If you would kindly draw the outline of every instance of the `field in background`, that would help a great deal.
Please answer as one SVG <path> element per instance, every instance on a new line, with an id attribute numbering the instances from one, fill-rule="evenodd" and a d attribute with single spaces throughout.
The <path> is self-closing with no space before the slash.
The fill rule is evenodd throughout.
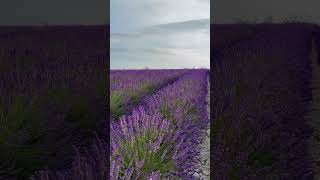
<path id="1" fill-rule="evenodd" d="M 116 119 L 125 114 L 130 113 L 130 109 L 139 104 L 142 99 L 147 96 L 152 94 L 162 87 L 163 87 L 175 81 L 184 73 L 189 70 L 177 69 L 172 70 L 111 70 L 110 75 L 110 109 L 111 117 Z"/>

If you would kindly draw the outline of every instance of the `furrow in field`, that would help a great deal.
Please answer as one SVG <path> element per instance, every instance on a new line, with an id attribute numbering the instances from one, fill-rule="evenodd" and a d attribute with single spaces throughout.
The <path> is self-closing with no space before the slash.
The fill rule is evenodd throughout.
<path id="1" fill-rule="evenodd" d="M 194 171 L 190 171 L 190 174 L 192 174 L 193 178 L 203 180 L 210 180 L 210 121 L 207 126 L 201 130 L 202 132 L 201 139 L 201 143 L 199 146 L 200 153 L 196 158 L 197 160 Z M 210 82 L 208 77 L 207 97 L 206 98 L 207 106 L 206 108 L 207 112 L 207 116 L 210 117 Z"/>

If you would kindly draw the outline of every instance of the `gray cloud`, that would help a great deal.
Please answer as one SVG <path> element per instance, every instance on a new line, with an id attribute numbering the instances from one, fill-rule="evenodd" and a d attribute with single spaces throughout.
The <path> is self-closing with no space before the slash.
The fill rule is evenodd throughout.
<path id="1" fill-rule="evenodd" d="M 205 33 L 209 33 L 210 23 L 209 19 L 196 19 L 198 20 L 193 20 L 178 22 L 163 24 L 162 24 L 146 27 L 137 32 L 131 33 L 111 33 L 111 39 L 118 40 L 120 41 L 123 40 L 125 41 L 132 40 L 139 38 L 143 38 L 143 37 L 151 35 L 156 35 L 158 38 L 160 34 L 164 34 L 168 36 L 171 34 L 179 33 L 177 34 L 185 33 L 189 33 L 190 35 L 197 31 L 201 31 Z"/>
<path id="2" fill-rule="evenodd" d="M 111 51 L 114 53 L 114 52 L 117 53 L 124 53 L 125 51 L 125 53 L 130 51 L 130 49 L 128 48 L 118 48 L 120 47 L 117 48 L 111 47 L 110 50 Z"/>
<path id="3" fill-rule="evenodd" d="M 134 3 L 129 0 L 111 0 L 111 69 L 121 68 L 143 68 L 148 65 L 151 68 L 167 68 L 206 67 L 208 68 L 210 63 L 209 57 L 210 51 L 210 25 L 209 18 L 210 14 L 209 9 L 209 0 L 188 0 L 188 4 L 183 0 L 139 0 Z"/>
<path id="4" fill-rule="evenodd" d="M 209 0 L 188 0 L 188 3 L 184 0 L 141 0 L 137 1 L 123 0 L 111 0 L 111 32 L 122 33 L 126 32 L 130 32 L 141 28 L 158 24 L 163 24 L 175 22 L 184 21 L 195 19 L 209 18 L 210 12 Z"/>
<path id="5" fill-rule="evenodd" d="M 210 23 L 209 19 L 198 19 L 196 20 L 191 20 L 179 22 L 170 23 L 164 24 L 156 25 L 146 28 L 142 30 L 142 33 L 168 33 L 183 32 L 187 32 L 201 30 L 205 30 L 209 28 Z"/>

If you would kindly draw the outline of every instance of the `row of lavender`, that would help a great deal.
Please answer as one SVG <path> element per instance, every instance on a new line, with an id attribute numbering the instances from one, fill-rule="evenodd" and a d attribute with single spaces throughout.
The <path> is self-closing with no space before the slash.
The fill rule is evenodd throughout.
<path id="1" fill-rule="evenodd" d="M 266 25 L 260 24 L 259 25 L 255 24 L 211 24 L 210 28 L 211 30 L 211 40 L 212 54 L 214 54 L 214 56 L 217 56 L 224 51 L 242 41 L 247 40 L 253 39 L 263 30 Z"/>
<path id="2" fill-rule="evenodd" d="M 307 124 L 308 118 L 304 117 L 309 109 L 311 94 L 309 82 L 311 75 L 310 63 L 308 59 L 311 36 L 310 31 L 304 25 L 296 24 L 286 24 L 284 25 L 273 25 L 267 26 L 256 39 L 243 41 L 228 49 L 223 56 L 213 57 L 214 66 L 211 93 L 211 101 L 213 122 L 211 135 L 213 152 L 211 152 L 212 162 L 212 179 L 312 179 L 311 160 L 308 154 L 307 143 L 312 131 Z"/>
<path id="3" fill-rule="evenodd" d="M 118 176 L 124 177 L 128 179 L 133 178 L 140 178 L 145 179 L 151 176 L 161 178 L 176 176 L 188 176 L 188 172 L 193 168 L 193 163 L 195 156 L 198 152 L 197 144 L 199 143 L 200 129 L 208 123 L 208 119 L 206 111 L 206 102 L 205 102 L 207 81 L 207 70 L 196 70 L 184 76 L 176 82 L 156 93 L 154 96 L 150 97 L 140 106 L 134 110 L 132 115 L 120 118 L 120 122 L 113 122 L 111 128 L 111 143 L 112 145 L 111 158 L 112 163 L 111 168 L 111 179 L 117 179 Z"/>
<path id="4" fill-rule="evenodd" d="M 205 99 L 207 92 L 207 82 L 208 70 L 192 70 L 185 74 L 175 82 L 160 90 L 153 95 L 146 98 L 138 107 L 134 108 L 131 114 L 122 116 L 119 121 L 115 121 L 111 122 L 111 156 L 109 153 L 109 148 L 107 144 L 107 139 L 97 137 L 95 142 L 90 149 L 82 153 L 78 153 L 74 160 L 72 168 L 68 170 L 59 172 L 45 171 L 41 171 L 34 175 L 32 179 L 116 179 L 145 179 L 149 178 L 156 179 L 180 177 L 186 177 L 191 176 L 187 173 L 194 167 L 195 158 L 199 151 L 197 147 L 199 141 L 200 131 L 208 122 Z M 108 174 L 108 169 L 107 162 L 111 159 L 110 170 L 110 174 Z"/>
<path id="5" fill-rule="evenodd" d="M 27 179 L 34 171 L 44 167 L 57 168 L 71 165 L 73 149 L 71 145 L 83 145 L 90 144 L 92 132 L 97 130 L 101 122 L 105 120 L 106 108 L 108 76 L 107 62 L 109 49 L 106 42 L 108 31 L 108 26 L 82 27 L 60 27 L 0 27 L 0 34 L 0 134 L 0 179 Z"/>
<path id="6" fill-rule="evenodd" d="M 110 75 L 110 109 L 111 117 L 115 119 L 119 118 L 121 115 L 128 114 L 132 108 L 138 104 L 144 97 L 151 94 L 155 92 L 162 87 L 177 80 L 182 74 L 189 70 L 180 69 L 182 70 L 111 70 Z"/>

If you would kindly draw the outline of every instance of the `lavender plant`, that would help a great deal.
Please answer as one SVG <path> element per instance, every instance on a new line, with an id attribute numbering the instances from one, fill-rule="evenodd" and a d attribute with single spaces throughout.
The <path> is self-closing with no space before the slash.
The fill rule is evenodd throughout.
<path id="1" fill-rule="evenodd" d="M 197 140 L 199 137 L 200 128 L 208 122 L 208 118 L 205 111 L 206 79 L 206 71 L 190 73 L 173 84 L 163 89 L 147 99 L 143 104 L 144 108 L 141 105 L 138 110 L 134 111 L 132 115 L 127 117 L 122 117 L 119 125 L 114 121 L 111 134 L 112 136 L 112 143 L 113 147 L 111 157 L 114 167 L 111 172 L 113 176 L 119 176 L 126 177 L 125 172 L 132 172 L 134 177 L 144 179 L 153 173 L 158 171 L 163 178 L 172 176 L 187 177 L 187 173 L 193 166 L 192 161 L 197 151 Z M 159 132 L 159 128 L 163 134 L 159 137 Z M 125 157 L 122 159 L 117 157 Z"/>
<path id="2" fill-rule="evenodd" d="M 312 179 L 311 161 L 307 154 L 306 143 L 312 131 L 305 121 L 309 120 L 305 117 L 310 99 L 309 81 L 310 77 L 310 66 L 308 60 L 310 38 L 310 31 L 302 25 L 288 24 L 267 26 L 253 39 L 244 40 L 231 47 L 227 48 L 224 52 L 215 57 L 215 67 L 212 71 L 213 75 L 211 95 L 213 99 L 212 103 L 213 111 L 212 135 L 213 141 L 211 155 L 213 159 L 211 168 L 214 173 L 212 175 L 214 179 Z"/>
<path id="3" fill-rule="evenodd" d="M 106 111 L 105 106 L 107 98 L 106 92 L 107 86 L 107 66 L 108 48 L 106 43 L 108 28 L 104 26 L 82 27 L 69 27 L 62 26 L 58 27 L 0 27 L 0 80 L 0 175 L 0 179 L 27 179 L 34 171 L 47 166 L 52 169 L 70 166 L 72 158 L 72 145 L 83 145 L 90 144 L 92 140 L 92 131 L 99 131 L 99 124 L 104 120 Z"/>
<path id="4" fill-rule="evenodd" d="M 208 123 L 208 119 L 205 107 L 206 88 L 207 84 L 206 79 L 208 72 L 207 70 L 193 70 L 182 76 L 179 80 L 155 93 L 156 94 L 145 99 L 140 106 L 134 108 L 131 114 L 122 116 L 118 121 L 111 121 L 111 148 L 109 154 L 109 147 L 105 146 L 106 142 L 103 138 L 98 138 L 92 146 L 86 151 L 75 156 L 74 162 L 72 168 L 56 172 L 48 170 L 35 173 L 33 177 L 34 180 L 43 178 L 52 179 L 77 179 L 81 173 L 81 179 L 107 179 L 105 163 L 110 160 L 110 179 L 158 179 L 190 177 L 188 170 L 193 167 L 193 161 L 194 155 L 198 152 L 197 145 L 199 141 L 199 130 Z"/>
<path id="5" fill-rule="evenodd" d="M 110 106 L 111 118 L 116 119 L 128 112 L 135 106 L 140 102 L 143 97 L 149 95 L 153 93 L 158 89 L 168 84 L 173 82 L 187 70 L 139 70 L 141 71 L 133 70 L 122 71 L 120 70 L 112 70 L 110 76 L 111 81 L 110 86 Z"/>

